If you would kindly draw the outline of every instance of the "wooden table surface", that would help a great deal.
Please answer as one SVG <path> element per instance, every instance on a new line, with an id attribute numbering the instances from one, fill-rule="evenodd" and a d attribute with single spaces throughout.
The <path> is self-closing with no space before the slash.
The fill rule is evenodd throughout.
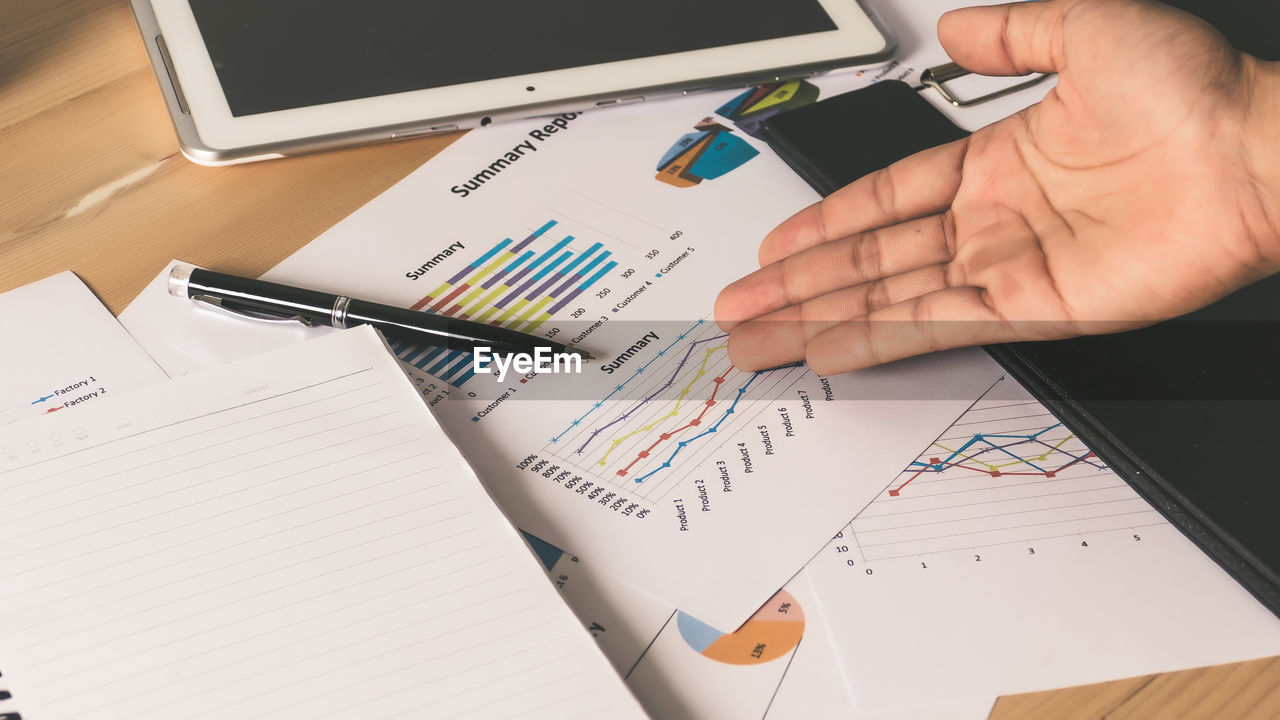
<path id="1" fill-rule="evenodd" d="M 244 275 L 261 274 L 448 145 L 453 135 L 228 168 L 202 168 L 182 158 L 126 0 L 0 0 L 0 292 L 69 269 L 77 273 L 115 314 L 122 310 L 170 259 L 178 258 Z M 999 699 L 991 718 L 1280 718 L 1280 657 Z"/>

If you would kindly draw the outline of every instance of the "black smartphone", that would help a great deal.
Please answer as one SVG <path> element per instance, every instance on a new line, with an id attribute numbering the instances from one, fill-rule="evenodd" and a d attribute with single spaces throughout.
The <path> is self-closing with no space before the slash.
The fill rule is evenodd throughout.
<path id="1" fill-rule="evenodd" d="M 963 138 L 969 133 L 956 125 L 906 82 L 884 79 L 865 88 L 845 93 L 775 116 L 764 123 L 764 137 L 769 144 L 803 179 L 824 196 L 863 176 L 925 149 Z"/>

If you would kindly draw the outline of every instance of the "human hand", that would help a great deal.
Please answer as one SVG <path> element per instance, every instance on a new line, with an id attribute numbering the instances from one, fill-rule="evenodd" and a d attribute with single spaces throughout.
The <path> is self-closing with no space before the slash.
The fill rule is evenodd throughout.
<path id="1" fill-rule="evenodd" d="M 1057 85 L 1042 102 L 957 142 L 925 151 L 849 185 L 784 222 L 765 238 L 759 250 L 761 269 L 727 286 L 716 301 L 715 318 L 730 333 L 729 353 L 741 369 L 760 369 L 805 359 L 818 374 L 834 374 L 936 350 L 985 343 L 1057 338 L 1130 329 L 1189 312 L 1280 269 L 1280 70 L 1234 50 L 1208 25 L 1176 10 L 1140 0 L 1050 0 L 953 11 L 939 22 L 939 38 L 956 63 L 984 75 L 1058 72 Z"/>

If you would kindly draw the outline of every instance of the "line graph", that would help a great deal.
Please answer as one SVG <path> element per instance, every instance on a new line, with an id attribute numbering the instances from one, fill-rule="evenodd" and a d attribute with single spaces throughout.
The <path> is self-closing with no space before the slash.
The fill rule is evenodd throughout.
<path id="1" fill-rule="evenodd" d="M 1002 380 L 917 457 L 845 528 L 844 536 L 865 560 L 888 559 L 1163 524 L 1162 517 L 1062 424 L 1011 380 Z"/>
<path id="2" fill-rule="evenodd" d="M 692 426 L 699 426 L 708 409 L 714 406 L 716 402 L 716 396 L 725 378 L 731 370 L 731 368 L 715 378 L 716 385 L 713 391 L 712 397 L 702 403 L 701 409 L 696 417 L 689 421 L 688 425 L 678 428 L 677 432 Z M 600 460 L 601 465 L 605 464 L 610 454 L 621 444 L 633 436 L 651 432 L 658 423 L 654 423 L 613 439 L 610 446 Z M 662 418 L 675 417 L 679 415 L 688 393 L 694 381 L 692 379 L 687 387 L 680 392 L 672 412 Z M 664 440 L 668 439 L 665 432 L 660 439 Z M 603 429 L 597 429 L 592 435 L 598 434 Z M 647 449 L 652 450 L 653 446 Z"/>
<path id="3" fill-rule="evenodd" d="M 730 405 L 715 423 L 686 440 L 678 441 L 675 448 L 663 463 L 652 470 L 635 478 L 635 483 L 641 483 L 662 471 L 671 467 L 677 456 L 687 447 L 702 438 L 719 431 L 721 426 L 735 413 L 737 405 L 752 384 L 762 373 L 754 372 L 743 386 L 739 387 Z M 625 477 L 632 467 L 649 457 L 651 453 L 658 445 L 666 443 L 686 430 L 700 427 L 704 415 L 716 404 L 715 395 L 720 388 L 724 377 L 716 377 L 716 383 L 711 398 L 704 402 L 702 411 L 686 424 L 668 432 L 660 433 L 658 439 L 645 449 L 638 452 L 633 460 L 623 468 L 616 471 L 619 476 Z M 733 368 L 725 372 L 726 376 Z"/>
<path id="4" fill-rule="evenodd" d="M 960 446 L 953 450 L 938 440 L 933 446 L 949 453 L 945 458 L 931 457 L 926 461 L 916 460 L 910 464 L 909 469 L 919 468 L 899 485 L 888 490 L 888 496 L 897 497 L 905 487 L 922 475 L 928 473 L 943 473 L 954 468 L 987 473 L 992 477 L 1037 477 L 1052 478 L 1078 463 L 1086 463 L 1099 470 L 1106 469 L 1100 461 L 1092 460 L 1095 454 L 1087 449 L 1075 455 L 1062 448 L 1076 437 L 1070 433 L 1053 444 L 1043 438 L 1050 433 L 1063 428 L 1062 423 L 1055 423 L 1032 433 L 1022 435 L 977 433 Z M 1066 462 L 1049 470 L 1050 459 Z M 1009 468 L 1027 468 L 1024 470 L 1009 470 Z M 986 456 L 993 456 L 993 460 L 987 460 Z M 1037 450 L 1042 451 L 1037 455 L 1033 452 Z"/>
<path id="5" fill-rule="evenodd" d="M 652 359 L 640 366 L 625 380 L 608 393 L 601 401 L 595 403 L 581 416 L 572 421 L 566 429 L 551 439 L 551 443 L 557 443 L 572 431 L 591 415 L 602 408 L 618 394 L 623 392 L 629 385 L 670 352 L 677 345 L 687 338 L 690 333 L 695 331 L 705 324 L 705 319 L 699 319 L 687 330 L 681 333 Z M 671 378 L 666 385 L 661 386 L 655 393 L 643 402 L 647 402 L 674 384 L 675 375 L 682 369 L 688 358 L 688 352 L 686 358 L 682 358 Z M 603 429 L 594 432 L 588 442 Z M 695 341 L 691 345 L 690 354 L 693 346 L 703 341 Z M 616 420 L 606 425 L 612 425 L 620 420 Z"/>
<path id="6" fill-rule="evenodd" d="M 605 397 L 591 405 L 551 439 L 545 449 L 559 459 L 648 498 L 661 497 L 667 486 L 686 473 L 688 468 L 717 449 L 756 412 L 755 403 L 796 382 L 807 371 L 798 364 L 768 371 L 742 371 L 733 365 L 727 354 L 727 336 L 705 318 L 691 325 L 618 384 Z"/>

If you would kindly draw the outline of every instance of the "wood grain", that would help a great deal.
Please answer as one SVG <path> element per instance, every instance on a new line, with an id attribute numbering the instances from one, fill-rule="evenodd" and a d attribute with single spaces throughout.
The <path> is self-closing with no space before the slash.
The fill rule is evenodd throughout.
<path id="1" fill-rule="evenodd" d="M 157 272 L 174 258 L 245 274 L 260 274 L 423 163 L 457 136 L 445 136 L 228 168 L 204 168 L 182 158 L 127 3 L 122 0 L 4 0 L 0 26 L 0 231 L 0 292 L 68 268 L 77 272 L 113 312 L 121 311 Z"/>
<path id="2" fill-rule="evenodd" d="M 186 161 L 179 152 L 126 0 L 0 0 L 0 292 L 67 269 L 75 271 L 117 314 L 173 257 L 250 276 L 262 273 L 434 155 L 455 139 L 448 136 L 227 168 L 203 168 Z M 1256 661 L 999 699 L 992 719 L 1142 718 L 1280 718 L 1280 657 Z"/>
<path id="3" fill-rule="evenodd" d="M 1005 697 L 998 699 L 990 720 L 1012 720 L 1016 718 L 1032 718 L 1048 720 L 1082 720 L 1096 718 L 1112 720 L 1168 719 L 1243 720 L 1273 720 L 1280 716 L 1280 657 L 1129 679 L 1087 686 Z"/>

